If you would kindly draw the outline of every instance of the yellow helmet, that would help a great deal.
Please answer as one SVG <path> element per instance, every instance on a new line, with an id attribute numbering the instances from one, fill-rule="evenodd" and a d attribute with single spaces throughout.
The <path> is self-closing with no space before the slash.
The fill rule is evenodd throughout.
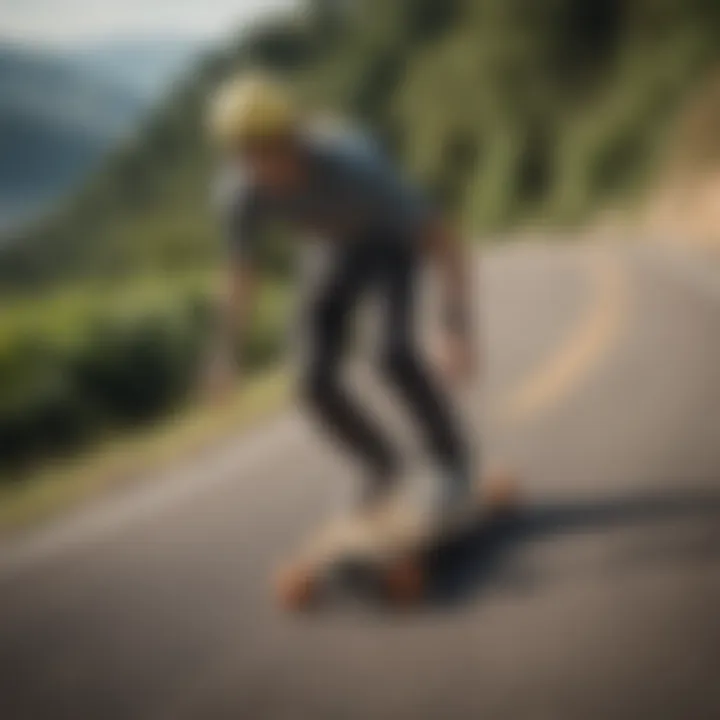
<path id="1" fill-rule="evenodd" d="M 266 140 L 291 134 L 297 123 L 297 111 L 289 91 L 276 80 L 266 75 L 254 73 L 239 76 L 231 79 L 222 85 L 211 100 L 209 118 L 210 133 L 214 141 L 223 147 L 243 145 L 249 142 Z"/>

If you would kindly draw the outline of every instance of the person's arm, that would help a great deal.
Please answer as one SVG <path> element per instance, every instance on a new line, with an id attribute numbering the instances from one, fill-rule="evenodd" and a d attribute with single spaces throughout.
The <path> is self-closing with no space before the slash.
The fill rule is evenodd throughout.
<path id="1" fill-rule="evenodd" d="M 224 294 L 221 300 L 220 313 L 218 327 L 220 343 L 231 357 L 234 353 L 235 348 L 239 347 L 242 353 L 248 330 L 256 304 L 260 281 L 259 276 L 253 264 L 245 261 L 236 262 L 231 265 Z"/>
<path id="2" fill-rule="evenodd" d="M 476 320 L 473 313 L 473 264 L 458 232 L 441 220 L 434 220 L 425 230 L 425 246 L 439 276 L 442 320 L 442 345 L 438 349 L 443 370 L 454 380 L 470 379 L 477 369 L 478 354 Z"/>
<path id="3" fill-rule="evenodd" d="M 226 277 L 216 300 L 216 312 L 209 350 L 203 378 L 204 390 L 217 397 L 221 396 L 238 377 L 241 363 L 243 346 L 247 335 L 258 292 L 259 279 L 257 255 L 257 244 L 259 240 L 260 211 L 257 196 L 250 186 L 245 184 L 243 176 L 235 170 L 228 169 L 221 175 L 214 189 L 213 200 L 225 240 L 227 269 Z M 240 350 L 240 363 L 236 361 L 236 349 Z"/>
<path id="4" fill-rule="evenodd" d="M 206 375 L 206 389 L 213 397 L 222 397 L 232 384 L 238 379 L 240 374 L 236 356 L 236 348 L 240 348 L 241 354 L 257 298 L 259 282 L 258 276 L 253 266 L 246 262 L 233 262 L 227 277 L 227 282 L 218 300 L 217 318 Z"/>

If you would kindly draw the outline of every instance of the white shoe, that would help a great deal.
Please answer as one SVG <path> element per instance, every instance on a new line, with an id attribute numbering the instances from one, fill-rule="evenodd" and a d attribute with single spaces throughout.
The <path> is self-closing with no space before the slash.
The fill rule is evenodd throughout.
<path id="1" fill-rule="evenodd" d="M 432 521 L 442 523 L 451 522 L 466 510 L 470 501 L 471 489 L 470 484 L 463 478 L 449 476 L 447 472 L 442 471 L 425 478 L 421 488 L 420 505 Z"/>

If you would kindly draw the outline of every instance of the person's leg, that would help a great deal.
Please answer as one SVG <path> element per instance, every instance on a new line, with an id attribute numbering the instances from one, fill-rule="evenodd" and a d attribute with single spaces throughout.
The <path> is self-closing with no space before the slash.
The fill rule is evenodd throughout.
<path id="1" fill-rule="evenodd" d="M 331 436 L 338 441 L 364 464 L 368 477 L 363 493 L 371 497 L 389 487 L 397 468 L 397 459 L 390 445 L 368 416 L 363 414 L 356 403 L 347 394 L 340 377 L 341 366 L 355 309 L 363 293 L 373 281 L 377 269 L 370 254 L 355 247 L 342 250 L 326 282 L 317 290 L 310 312 L 308 357 L 302 382 L 304 395 L 314 413 Z"/>
<path id="2" fill-rule="evenodd" d="M 448 482 L 455 482 L 459 487 L 468 486 L 471 469 L 470 450 L 465 439 L 451 400 L 436 381 L 425 361 L 416 341 L 415 332 L 416 280 L 418 273 L 418 260 L 413 251 L 399 245 L 388 248 L 384 264 L 382 291 L 386 300 L 386 331 L 382 363 L 385 373 L 400 392 L 423 431 L 428 448 L 448 477 Z"/>

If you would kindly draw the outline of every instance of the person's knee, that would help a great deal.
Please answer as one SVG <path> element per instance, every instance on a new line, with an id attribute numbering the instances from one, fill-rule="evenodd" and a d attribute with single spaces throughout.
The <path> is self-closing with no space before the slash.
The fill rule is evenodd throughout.
<path id="1" fill-rule="evenodd" d="M 301 394 L 306 403 L 312 406 L 321 408 L 325 406 L 328 402 L 337 392 L 337 374 L 335 369 L 331 364 L 318 363 L 310 366 L 306 370 L 302 375 L 300 381 L 300 386 Z"/>
<path id="2" fill-rule="evenodd" d="M 303 399 L 308 403 L 312 405 L 316 405 L 328 391 L 328 382 L 323 373 L 319 372 L 318 368 L 313 367 L 307 369 L 300 378 L 300 391 Z"/>
<path id="3" fill-rule="evenodd" d="M 414 373 L 416 366 L 416 359 L 411 349 L 404 345 L 394 345 L 386 350 L 381 359 L 381 368 L 383 373 L 393 382 L 403 382 Z"/>

